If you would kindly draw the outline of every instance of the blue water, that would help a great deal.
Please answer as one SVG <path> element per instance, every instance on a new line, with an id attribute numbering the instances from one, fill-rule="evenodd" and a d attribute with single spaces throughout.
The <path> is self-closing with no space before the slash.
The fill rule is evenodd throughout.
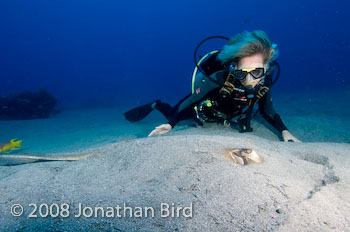
<path id="1" fill-rule="evenodd" d="M 279 44 L 280 54 L 278 60 L 282 69 L 280 80 L 274 87 L 274 92 L 281 98 L 274 100 L 287 126 L 295 130 L 299 138 L 309 141 L 347 142 L 350 136 L 347 132 L 350 105 L 349 101 L 350 81 L 348 74 L 350 43 L 350 17 L 348 13 L 350 4 L 347 0 L 329 1 L 300 1 L 286 2 L 274 0 L 268 1 L 207 1 L 89 1 L 46 1 L 42 0 L 32 1 L 2 0 L 0 4 L 0 98 L 26 90 L 35 91 L 44 87 L 58 99 L 62 113 L 50 119 L 25 121 L 0 121 L 0 142 L 16 137 L 24 139 L 28 152 L 51 152 L 78 149 L 85 146 L 128 138 L 145 136 L 162 118 L 150 119 L 139 124 L 131 124 L 125 121 L 121 114 L 124 110 L 158 98 L 173 104 L 191 91 L 191 75 L 194 67 L 193 52 L 197 44 L 204 38 L 214 35 L 232 36 L 242 31 L 263 30 L 268 34 L 273 42 Z M 207 43 L 201 52 L 217 49 L 224 45 L 224 41 L 218 40 Z M 297 118 L 309 120 L 310 127 L 303 133 L 304 124 L 299 125 Z M 310 130 L 319 130 L 319 135 L 315 137 L 316 132 L 311 134 Z M 113 106 L 101 111 L 101 106 Z"/>

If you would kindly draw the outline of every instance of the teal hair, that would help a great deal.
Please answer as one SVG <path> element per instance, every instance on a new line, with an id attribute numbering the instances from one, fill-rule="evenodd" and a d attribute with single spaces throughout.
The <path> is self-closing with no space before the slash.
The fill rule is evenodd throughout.
<path id="1" fill-rule="evenodd" d="M 220 52 L 217 58 L 219 60 L 224 64 L 227 63 L 233 63 L 237 64 L 241 58 L 259 53 L 263 55 L 264 59 L 264 63 L 267 64 L 271 61 L 277 59 L 279 52 L 276 44 L 272 44 L 269 38 L 265 32 L 261 30 L 255 30 L 257 31 L 249 32 L 245 31 L 236 35 L 230 39 Z"/>

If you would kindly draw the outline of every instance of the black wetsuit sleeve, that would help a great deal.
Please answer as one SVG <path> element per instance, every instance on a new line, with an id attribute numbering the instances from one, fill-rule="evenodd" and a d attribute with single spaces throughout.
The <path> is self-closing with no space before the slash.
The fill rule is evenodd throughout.
<path id="1" fill-rule="evenodd" d="M 259 100 L 258 105 L 259 103 L 259 109 L 263 117 L 276 129 L 280 132 L 281 132 L 284 130 L 288 130 L 284 123 L 282 121 L 279 114 L 277 114 L 273 108 L 272 103 L 272 99 L 271 90 L 270 90 Z"/>
<path id="2" fill-rule="evenodd" d="M 181 111 L 179 111 L 179 107 L 186 101 L 191 100 L 191 99 L 193 95 L 191 94 L 189 94 L 182 99 L 174 106 L 172 107 L 171 111 L 172 111 L 168 118 L 169 119 L 168 124 L 172 125 L 172 129 L 179 121 L 189 119 L 194 117 L 195 116 L 195 112 L 193 108 L 193 104 L 186 105 Z"/>
<path id="3" fill-rule="evenodd" d="M 186 108 L 180 112 L 174 115 L 168 122 L 172 127 L 173 128 L 179 121 L 188 119 L 196 117 L 195 116 L 195 112 L 193 108 L 194 107 L 188 107 Z"/>

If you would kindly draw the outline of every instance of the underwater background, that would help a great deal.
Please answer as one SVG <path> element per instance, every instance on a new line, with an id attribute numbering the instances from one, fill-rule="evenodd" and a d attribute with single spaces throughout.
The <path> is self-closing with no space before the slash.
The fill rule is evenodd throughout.
<path id="1" fill-rule="evenodd" d="M 278 44 L 280 53 L 278 60 L 281 66 L 281 75 L 273 90 L 275 108 L 294 135 L 305 142 L 350 142 L 350 79 L 348 75 L 350 44 L 350 17 L 348 13 L 350 2 L 345 0 L 305 1 L 223 1 L 111 1 L 49 1 L 37 0 L 33 1 L 1 0 L 0 5 L 0 98 L 25 91 L 47 90 L 56 97 L 61 112 L 50 119 L 22 120 L 0 120 L 0 143 L 15 138 L 23 139 L 23 153 L 43 153 L 72 151 L 103 143 L 137 137 L 145 137 L 156 126 L 167 121 L 157 113 L 137 124 L 127 123 L 122 114 L 126 110 L 159 98 L 173 105 L 191 91 L 191 79 L 194 66 L 193 53 L 198 43 L 207 37 L 215 35 L 232 36 L 245 30 L 250 31 L 259 29 L 265 31 L 273 42 Z M 201 47 L 200 54 L 220 48 L 225 44 L 225 40 L 212 40 Z"/>

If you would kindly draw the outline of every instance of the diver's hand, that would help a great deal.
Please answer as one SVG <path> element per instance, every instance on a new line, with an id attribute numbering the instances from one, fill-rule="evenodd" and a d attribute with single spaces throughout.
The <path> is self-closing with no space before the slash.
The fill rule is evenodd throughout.
<path id="1" fill-rule="evenodd" d="M 287 130 L 283 130 L 282 133 L 283 140 L 286 142 L 302 142 L 296 138 Z"/>
<path id="2" fill-rule="evenodd" d="M 169 124 L 163 124 L 159 126 L 154 129 L 148 136 L 159 135 L 165 134 L 165 133 L 169 132 L 172 128 L 173 127 Z"/>

